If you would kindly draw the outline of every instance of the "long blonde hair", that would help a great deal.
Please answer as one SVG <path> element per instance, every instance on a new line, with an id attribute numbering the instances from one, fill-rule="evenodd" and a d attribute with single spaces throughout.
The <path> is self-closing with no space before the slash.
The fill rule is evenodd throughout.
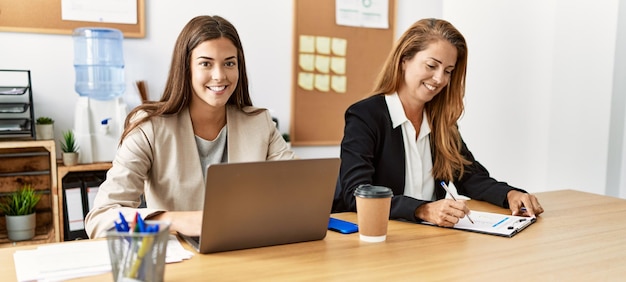
<path id="1" fill-rule="evenodd" d="M 463 100 L 465 87 L 465 79 L 467 63 L 467 46 L 463 35 L 449 22 L 439 19 L 422 19 L 413 24 L 399 39 L 395 44 L 376 80 L 374 88 L 370 95 L 385 94 L 391 94 L 397 92 L 404 78 L 402 67 L 402 62 L 409 60 L 419 52 L 426 49 L 430 44 L 439 40 L 445 40 L 451 43 L 457 50 L 457 60 L 448 85 L 430 101 L 425 104 L 425 109 L 431 129 L 431 144 L 434 144 L 435 152 L 432 175 L 437 179 L 450 180 L 461 177 L 464 172 L 464 165 L 471 164 L 460 153 L 462 142 L 458 129 L 457 122 L 464 110 Z"/>

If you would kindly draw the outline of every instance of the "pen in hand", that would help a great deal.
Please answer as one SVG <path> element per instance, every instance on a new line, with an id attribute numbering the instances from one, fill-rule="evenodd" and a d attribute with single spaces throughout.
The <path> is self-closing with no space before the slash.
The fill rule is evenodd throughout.
<path id="1" fill-rule="evenodd" d="M 454 201 L 458 201 L 457 200 L 453 194 L 452 194 L 448 188 L 448 187 L 444 181 L 443 182 L 442 180 L 441 185 L 445 190 L 451 196 Z M 470 215 L 466 215 L 466 216 L 471 223 L 474 224 L 474 221 L 468 216 Z"/>

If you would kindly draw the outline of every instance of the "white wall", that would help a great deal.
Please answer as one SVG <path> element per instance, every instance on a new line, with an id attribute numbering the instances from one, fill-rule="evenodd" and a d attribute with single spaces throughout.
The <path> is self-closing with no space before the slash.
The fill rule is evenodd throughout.
<path id="1" fill-rule="evenodd" d="M 626 76 L 626 7 L 623 3 L 619 6 L 615 61 L 615 70 L 613 75 L 614 83 L 612 100 L 610 136 L 609 141 L 609 156 L 607 178 L 607 194 L 626 198 L 626 166 L 626 80 L 622 79 Z"/>
<path id="2" fill-rule="evenodd" d="M 553 74 L 552 105 L 550 119 L 549 168 L 547 185 L 552 188 L 576 187 L 586 191 L 604 193 L 606 188 L 606 180 L 607 162 L 609 153 L 608 144 L 612 93 L 617 20 L 618 1 L 605 1 L 600 5 L 596 2 L 579 0 L 575 1 L 559 1 L 557 5 L 555 47 L 554 65 L 558 67 Z M 578 48 L 570 48 L 570 46 L 581 46 Z M 567 68 L 569 72 L 559 71 Z"/>
<path id="3" fill-rule="evenodd" d="M 464 34 L 470 47 L 466 101 L 466 113 L 460 124 L 463 135 L 474 154 L 490 171 L 494 177 L 531 191 L 541 191 L 567 188 L 605 194 L 610 117 L 618 1 L 508 1 L 485 0 L 481 1 L 444 1 L 443 17 L 453 22 Z"/>
<path id="4" fill-rule="evenodd" d="M 609 173 L 608 156 L 617 152 L 626 163 L 624 141 L 610 147 L 608 142 L 624 135 L 608 127 L 611 120 L 619 119 L 620 113 L 611 115 L 611 100 L 625 94 L 614 94 L 614 67 L 619 0 L 596 1 L 586 0 L 531 0 L 527 1 L 465 0 L 398 0 L 396 37 L 415 21 L 425 17 L 444 18 L 453 23 L 466 37 L 470 52 L 467 82 L 466 113 L 460 123 L 462 134 L 475 155 L 497 178 L 533 192 L 567 188 L 605 194 L 607 181 L 620 181 L 621 172 Z M 196 1 L 188 0 L 146 1 L 147 33 L 144 39 L 125 39 L 124 48 L 126 64 L 127 100 L 133 106 L 139 102 L 133 86 L 135 80 L 146 80 L 151 98 L 158 99 L 165 82 L 174 42 L 181 28 L 191 17 L 202 14 L 221 15 L 233 22 L 240 32 L 246 54 L 253 101 L 256 105 L 270 108 L 279 119 L 281 131 L 287 131 L 290 125 L 292 36 L 293 30 L 293 1 L 279 0 Z M 30 69 L 32 74 L 36 116 L 52 116 L 56 121 L 56 135 L 59 140 L 61 131 L 73 127 L 73 111 L 78 95 L 74 92 L 73 45 L 71 36 L 24 33 L 0 32 L 0 69 Z M 294 147 L 295 152 L 304 158 L 339 156 L 339 146 L 320 147 Z M 621 196 L 626 194 L 622 180 Z"/>
<path id="5" fill-rule="evenodd" d="M 478 161 L 487 167 L 493 176 L 512 185 L 533 191 L 546 190 L 548 125 L 543 122 L 550 113 L 549 101 L 551 83 L 553 47 L 554 4 L 550 5 L 550 0 L 538 10 L 535 2 L 492 1 L 448 1 L 444 7 L 444 18 L 452 22 L 465 36 L 469 51 L 466 93 L 466 112 L 460 123 L 460 130 L 466 142 Z"/>

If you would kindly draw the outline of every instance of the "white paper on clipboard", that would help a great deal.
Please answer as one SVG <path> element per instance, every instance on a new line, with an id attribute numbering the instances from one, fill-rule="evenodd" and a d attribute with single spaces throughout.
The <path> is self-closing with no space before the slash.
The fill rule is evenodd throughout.
<path id="1" fill-rule="evenodd" d="M 451 228 L 456 229 L 487 234 L 507 237 L 511 237 L 518 233 L 536 221 L 536 218 L 532 217 L 526 217 L 509 215 L 486 212 L 478 211 L 471 211 L 470 216 L 474 222 L 474 224 L 471 223 L 467 217 L 460 219 L 458 223 Z M 422 222 L 422 224 L 431 225 L 435 225 L 429 222 Z"/>

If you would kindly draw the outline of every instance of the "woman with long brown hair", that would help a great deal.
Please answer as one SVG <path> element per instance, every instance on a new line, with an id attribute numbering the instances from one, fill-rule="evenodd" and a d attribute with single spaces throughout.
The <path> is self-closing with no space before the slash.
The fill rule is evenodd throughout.
<path id="1" fill-rule="evenodd" d="M 392 200 L 390 217 L 412 221 L 426 221 L 442 226 L 452 226 L 470 212 L 464 202 L 445 199 L 446 192 L 441 184 L 452 182 L 460 194 L 511 209 L 512 213 L 533 216 L 540 214 L 543 210 L 535 196 L 491 178 L 487 170 L 477 162 L 463 141 L 458 130 L 457 122 L 464 110 L 463 102 L 467 61 L 467 46 L 463 35 L 447 21 L 436 19 L 423 19 L 413 24 L 399 39 L 386 60 L 370 96 L 350 106 L 346 111 L 344 135 L 341 145 L 341 157 L 342 161 L 333 208 L 337 211 L 356 209 L 353 193 L 356 187 L 363 184 L 369 184 L 390 187 L 394 193 Z"/>
<path id="2" fill-rule="evenodd" d="M 174 48 L 168 79 L 162 96 L 159 101 L 142 104 L 130 112 L 125 122 L 125 128 L 112 166 L 98 192 L 94 206 L 85 219 L 87 233 L 91 238 L 104 236 L 106 231 L 118 220 L 120 211 L 126 218 L 134 218 L 136 211 L 144 218 L 171 222 L 170 230 L 197 237 L 200 233 L 205 183 L 204 175 L 208 165 L 227 162 L 243 162 L 286 159 L 294 159 L 294 154 L 288 147 L 274 123 L 268 110 L 253 107 L 250 97 L 243 48 L 237 31 L 231 23 L 219 16 L 198 16 L 189 21 L 179 35 Z M 138 208 L 142 194 L 145 198 L 146 208 Z"/>

